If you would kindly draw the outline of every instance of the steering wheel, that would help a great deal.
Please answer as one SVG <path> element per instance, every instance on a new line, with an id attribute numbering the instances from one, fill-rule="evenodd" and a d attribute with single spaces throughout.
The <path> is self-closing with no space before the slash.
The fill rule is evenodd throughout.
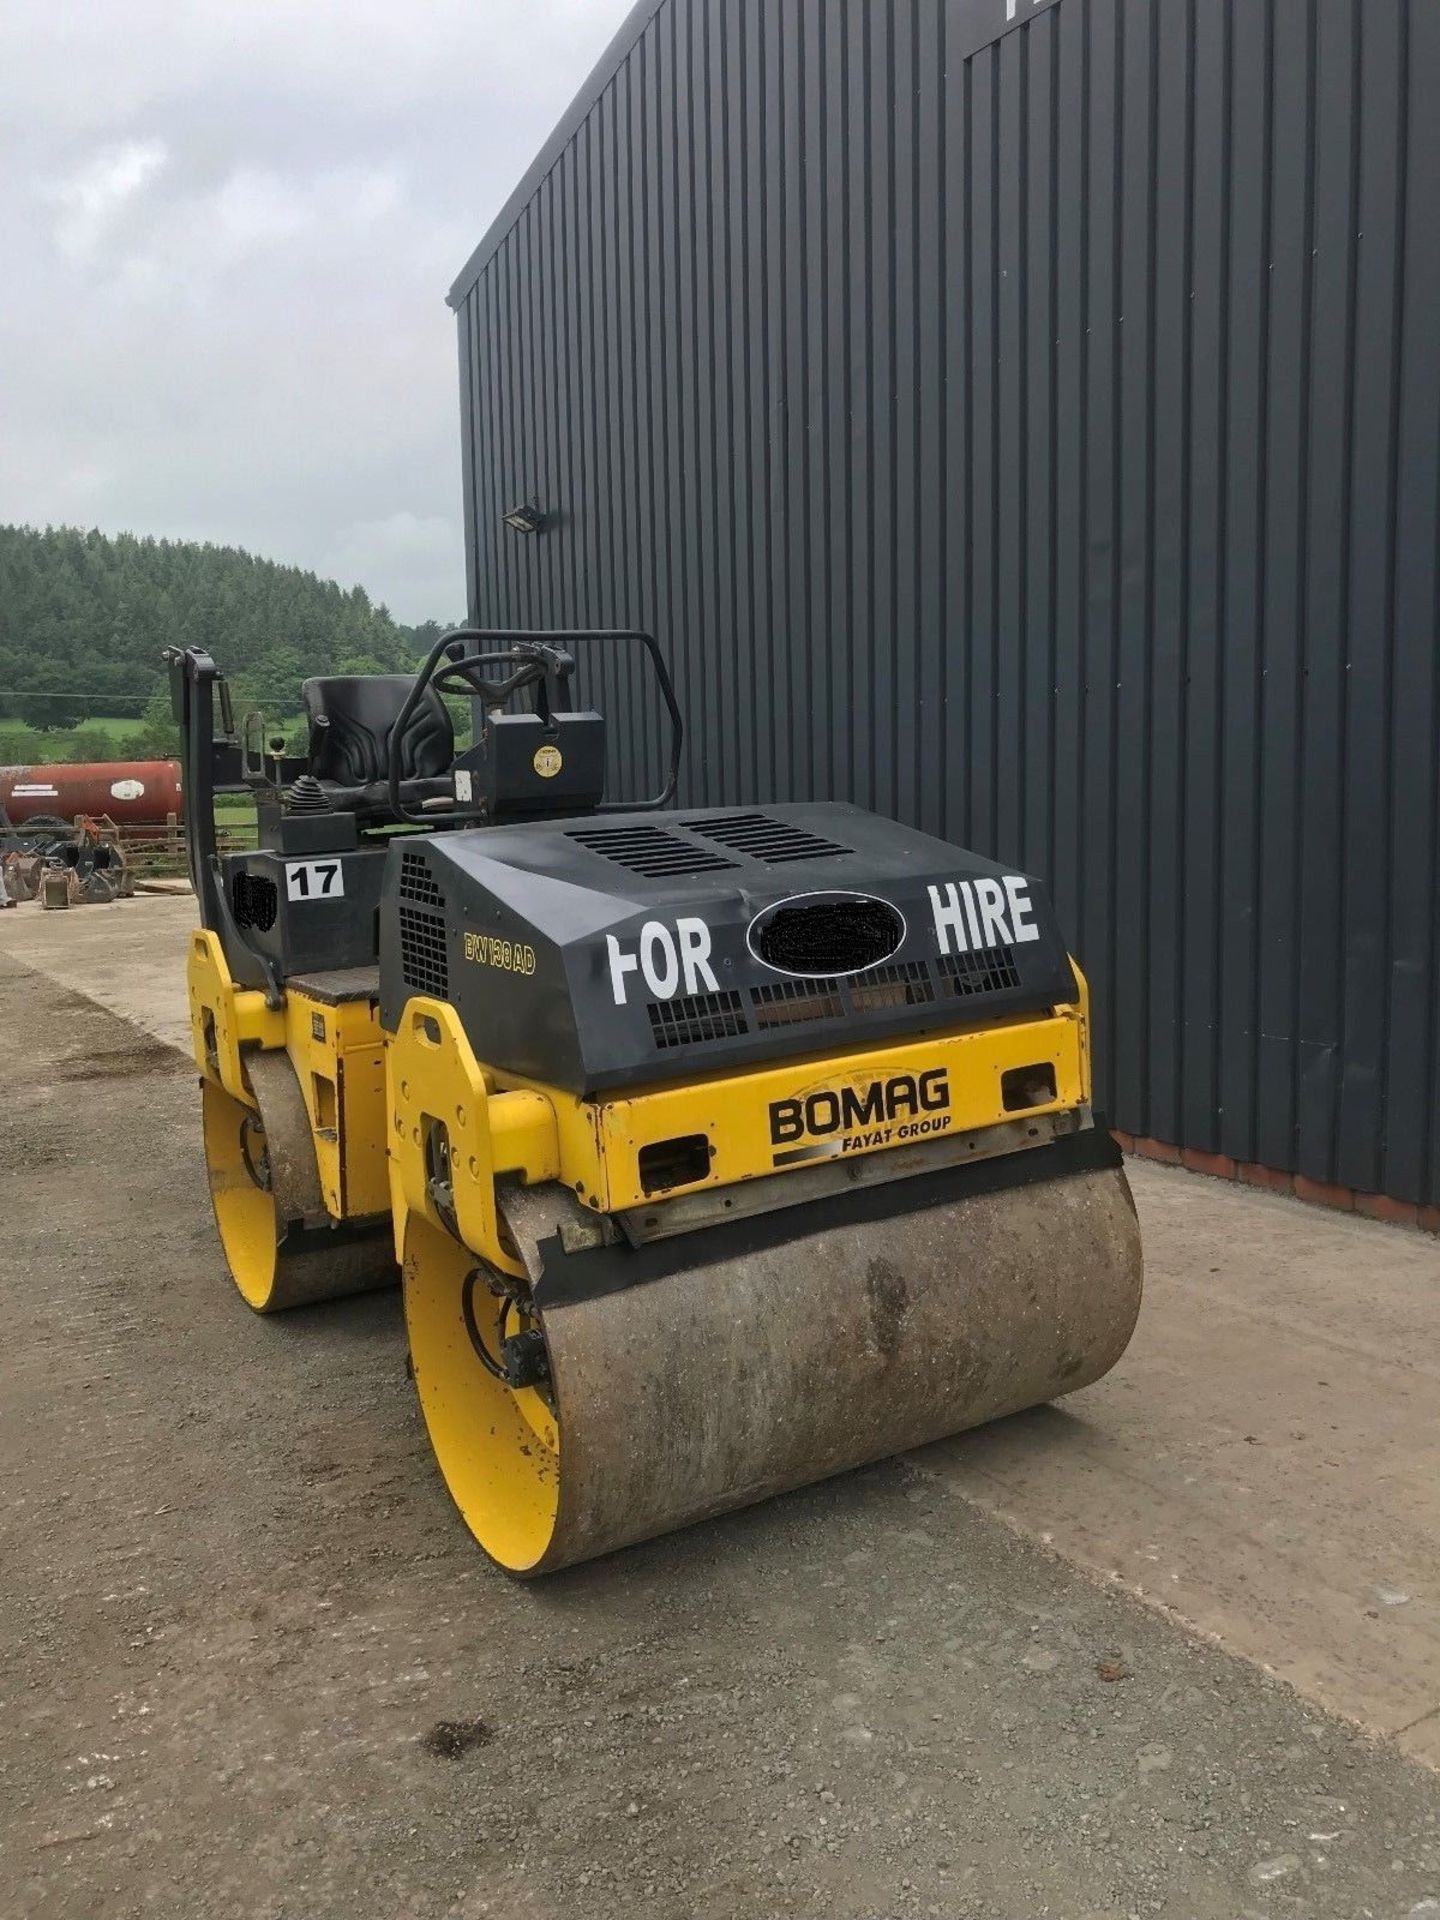
<path id="1" fill-rule="evenodd" d="M 439 693 L 462 697 L 479 696 L 488 708 L 502 707 L 513 695 L 530 686 L 544 683 L 552 673 L 562 680 L 568 680 L 574 664 L 572 657 L 551 649 L 543 651 L 526 649 L 466 655 L 452 661 L 434 674 L 429 684 Z M 512 665 L 516 669 L 503 679 L 495 680 L 481 677 L 481 669 L 499 665 Z"/>

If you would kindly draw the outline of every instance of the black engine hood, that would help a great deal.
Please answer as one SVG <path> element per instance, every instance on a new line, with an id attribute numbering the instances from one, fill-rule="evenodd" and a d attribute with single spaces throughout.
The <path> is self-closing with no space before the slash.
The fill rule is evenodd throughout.
<path id="1" fill-rule="evenodd" d="M 1047 897 L 1035 879 L 850 805 L 819 803 L 592 817 L 497 827 L 397 841 L 390 852 L 381 910 L 381 1011 L 392 1031 L 411 995 L 426 993 L 454 1004 L 481 1062 L 580 1094 L 696 1077 L 752 1063 L 879 1043 L 890 1036 L 974 1024 L 1074 1001 L 1076 982 Z"/>

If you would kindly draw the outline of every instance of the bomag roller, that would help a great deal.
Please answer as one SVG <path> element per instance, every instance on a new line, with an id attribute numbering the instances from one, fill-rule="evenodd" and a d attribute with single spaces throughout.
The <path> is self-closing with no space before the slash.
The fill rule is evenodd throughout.
<path id="1" fill-rule="evenodd" d="M 226 1263 L 247 1305 L 266 1314 L 401 1280 L 413 1375 L 438 1466 L 475 1539 L 504 1570 L 534 1576 L 1084 1388 L 1117 1363 L 1136 1323 L 1142 1286 L 1139 1232 L 1117 1149 L 1093 1113 L 1087 992 L 1037 880 L 845 804 L 674 808 L 683 726 L 663 656 L 648 634 L 457 632 L 438 641 L 415 676 L 308 680 L 309 754 L 287 761 L 248 724 L 237 734 L 225 679 L 202 649 L 168 655 L 182 733 L 191 865 L 202 924 L 190 942 L 189 991 L 211 1194 Z M 665 789 L 643 802 L 605 802 L 605 720 L 574 703 L 584 649 L 639 647 L 656 678 L 669 735 Z M 247 786 L 257 795 L 259 851 L 217 855 L 214 793 Z M 474 744 L 457 751 L 450 707 L 472 702 Z"/>

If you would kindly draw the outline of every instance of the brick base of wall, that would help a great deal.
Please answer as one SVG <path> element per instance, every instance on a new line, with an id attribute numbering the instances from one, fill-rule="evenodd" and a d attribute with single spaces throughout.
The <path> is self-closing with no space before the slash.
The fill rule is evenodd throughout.
<path id="1" fill-rule="evenodd" d="M 1303 1202 L 1435 1234 L 1440 1234 L 1440 1207 L 1425 1207 L 1404 1203 L 1387 1196 L 1361 1193 L 1349 1188 L 1320 1184 L 1300 1175 L 1293 1175 L 1250 1163 L 1238 1162 L 1226 1156 L 1179 1148 L 1157 1140 L 1135 1136 L 1117 1129 L 1113 1135 L 1125 1152 L 1210 1177 L 1245 1184 L 1297 1198 Z"/>

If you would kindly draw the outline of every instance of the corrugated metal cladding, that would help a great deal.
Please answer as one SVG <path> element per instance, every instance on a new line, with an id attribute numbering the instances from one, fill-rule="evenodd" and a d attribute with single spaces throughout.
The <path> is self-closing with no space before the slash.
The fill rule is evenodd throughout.
<path id="1" fill-rule="evenodd" d="M 1440 4 L 1423 0 L 645 0 L 459 282 L 472 615 L 489 624 L 645 623 L 671 649 L 691 721 L 688 798 L 849 797 L 1045 875 L 1095 987 L 1104 1099 L 1127 1130 L 1409 1200 L 1440 1202 L 1437 837 L 1440 460 Z M 633 775 L 656 713 L 611 681 L 602 692 Z M 504 528 L 502 511 L 528 499 L 550 516 L 538 537 Z"/>

